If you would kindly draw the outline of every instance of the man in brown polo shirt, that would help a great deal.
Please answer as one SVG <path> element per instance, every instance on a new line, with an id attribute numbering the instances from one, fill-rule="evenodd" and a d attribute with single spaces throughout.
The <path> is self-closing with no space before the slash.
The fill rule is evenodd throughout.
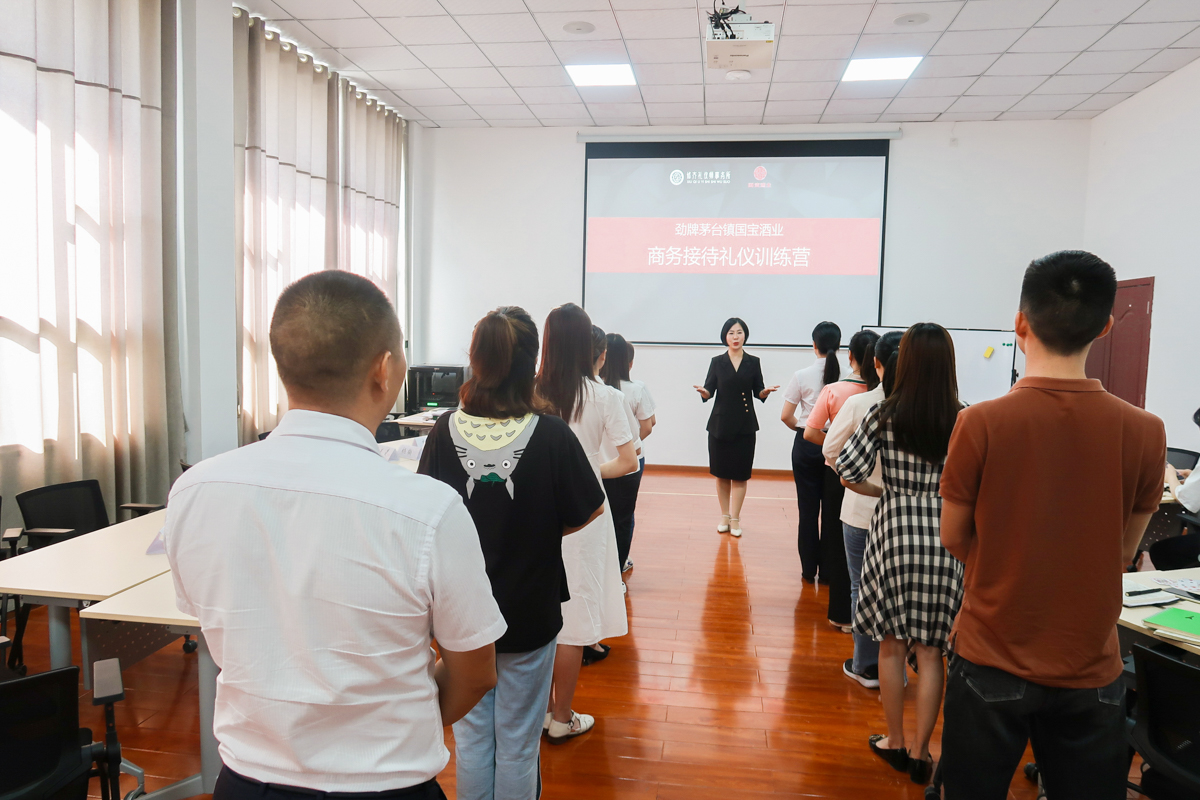
<path id="1" fill-rule="evenodd" d="M 1128 758 L 1123 739 L 1124 697 L 1116 625 L 1121 608 L 1121 579 L 1161 498 L 1166 437 L 1162 420 L 1107 393 L 1099 382 L 1085 377 L 1085 362 L 1092 342 L 1110 331 L 1117 279 L 1111 266 L 1089 252 L 1061 251 L 1034 261 L 1025 272 L 1016 329 L 1018 344 L 1026 355 L 1026 376 L 1003 397 L 967 408 L 958 416 L 941 482 L 941 542 L 965 564 L 964 597 L 951 637 L 952 659 L 946 692 L 943 752 L 946 800 L 1003 800 L 1028 741 L 1032 742 L 1048 795 L 1052 800 L 1124 798 Z"/>

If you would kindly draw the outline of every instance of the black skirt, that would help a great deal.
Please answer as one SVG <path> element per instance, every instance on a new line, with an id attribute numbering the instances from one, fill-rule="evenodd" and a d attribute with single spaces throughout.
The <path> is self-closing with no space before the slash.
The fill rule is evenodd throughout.
<path id="1" fill-rule="evenodd" d="M 729 480 L 746 481 L 750 479 L 753 465 L 756 439 L 756 433 L 745 434 L 726 439 L 716 437 L 710 433 L 708 439 L 710 473 L 717 478 Z"/>

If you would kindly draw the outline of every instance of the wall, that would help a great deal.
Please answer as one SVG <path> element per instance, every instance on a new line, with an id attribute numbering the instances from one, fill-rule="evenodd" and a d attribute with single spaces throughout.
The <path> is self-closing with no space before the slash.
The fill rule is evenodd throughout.
<path id="1" fill-rule="evenodd" d="M 904 124 L 903 138 L 893 142 L 888 197 L 883 324 L 899 325 L 931 319 L 952 327 L 1011 328 L 1023 268 L 1032 258 L 1055 249 L 1082 246 L 1089 121 L 1013 122 Z M 574 129 L 424 129 L 414 139 L 414 356 L 417 361 L 464 363 L 474 321 L 502 302 L 524 305 L 540 323 L 553 306 L 581 299 L 584 151 Z M 708 361 L 718 348 L 639 347 L 633 374 L 647 383 L 659 404 L 658 427 L 646 446 L 651 462 L 702 466 L 707 463 L 704 423 L 708 412 L 690 386 L 703 381 Z M 789 470 L 792 433 L 777 420 L 782 402 L 777 394 L 757 410 L 761 426 L 756 467 Z M 786 384 L 791 372 L 812 362 L 810 350 L 756 350 L 769 383 Z M 797 304 L 796 325 L 807 330 L 821 319 L 818 301 Z"/>
<path id="2" fill-rule="evenodd" d="M 1091 159 L 1088 180 L 1085 237 L 1088 246 L 1115 266 L 1121 279 L 1155 276 L 1155 287 L 1146 407 L 1165 420 L 1170 445 L 1200 451 L 1200 432 L 1190 419 L 1200 403 L 1200 358 L 1194 336 L 1198 321 L 1197 301 L 1200 296 L 1200 192 L 1200 62 L 1194 62 L 1092 120 Z"/>

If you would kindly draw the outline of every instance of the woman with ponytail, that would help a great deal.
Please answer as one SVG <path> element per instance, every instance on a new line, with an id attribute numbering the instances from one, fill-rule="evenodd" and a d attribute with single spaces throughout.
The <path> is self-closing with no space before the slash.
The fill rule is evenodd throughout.
<path id="1" fill-rule="evenodd" d="M 798 529 L 798 548 L 802 569 L 802 579 L 809 583 L 816 582 L 821 566 L 819 518 L 825 477 L 825 465 L 820 446 L 806 440 L 804 425 L 823 387 L 840 379 L 841 373 L 837 352 L 841 345 L 841 330 L 835 323 L 826 321 L 818 324 L 812 331 L 813 349 L 817 357 L 814 363 L 796 372 L 784 391 L 784 401 L 781 418 L 785 425 L 796 432 L 791 455 L 793 476 L 796 487 L 799 516 Z"/>
<path id="2" fill-rule="evenodd" d="M 454 726 L 458 798 L 465 800 L 528 800 L 537 796 L 540 787 L 539 750 L 555 660 L 557 642 L 563 623 L 561 600 L 567 589 L 562 576 L 562 550 L 582 529 L 603 514 L 604 493 L 583 448 L 566 423 L 555 415 L 544 415 L 534 392 L 539 337 L 536 325 L 522 308 L 507 306 L 489 313 L 476 324 L 470 349 L 472 376 L 460 389 L 460 409 L 438 419 L 426 442 L 419 470 L 458 489 L 474 521 L 494 596 L 508 626 L 496 645 L 497 686 Z"/>

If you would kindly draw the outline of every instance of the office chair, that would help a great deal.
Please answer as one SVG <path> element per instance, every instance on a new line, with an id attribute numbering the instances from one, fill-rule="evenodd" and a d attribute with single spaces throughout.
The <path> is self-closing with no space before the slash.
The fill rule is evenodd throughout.
<path id="1" fill-rule="evenodd" d="M 1131 745 L 1142 757 L 1144 764 L 1140 787 L 1131 783 L 1129 787 L 1154 800 L 1183 800 L 1200 796 L 1200 715 L 1200 668 L 1183 662 L 1164 652 L 1135 644 L 1132 649 L 1137 681 L 1136 717 L 1128 723 L 1127 737 Z"/>
<path id="2" fill-rule="evenodd" d="M 1184 449 L 1167 447 L 1167 461 L 1178 470 L 1183 469 L 1194 469 L 1200 461 L 1200 453 Z"/>
<path id="3" fill-rule="evenodd" d="M 117 658 L 95 663 L 93 705 L 104 705 L 106 730 L 104 742 L 92 742 L 92 730 L 79 727 L 79 667 L 72 666 L 0 683 L 0 796 L 0 800 L 86 800 L 89 778 L 99 776 L 102 800 L 121 800 L 119 781 L 121 762 L 121 749 L 116 730 L 114 704 L 125 697 Z"/>

